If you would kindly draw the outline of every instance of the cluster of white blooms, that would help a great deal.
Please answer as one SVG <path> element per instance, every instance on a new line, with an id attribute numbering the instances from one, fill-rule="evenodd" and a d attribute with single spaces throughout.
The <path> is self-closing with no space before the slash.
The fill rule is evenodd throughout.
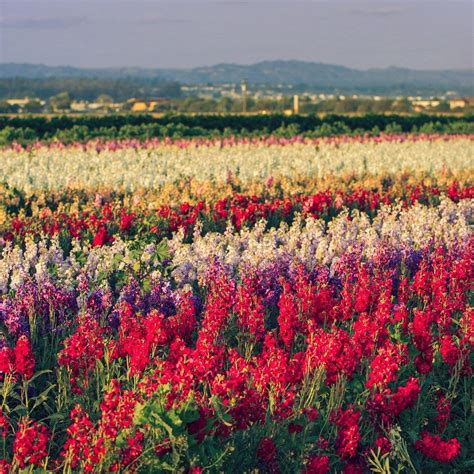
<path id="1" fill-rule="evenodd" d="M 217 261 L 238 274 L 249 268 L 262 271 L 280 264 L 304 264 L 309 271 L 322 264 L 332 269 L 342 255 L 358 250 L 368 260 L 383 247 L 404 253 L 415 251 L 432 244 L 442 244 L 451 249 L 466 242 L 472 235 L 471 224 L 474 218 L 474 200 L 463 200 L 457 204 L 444 198 L 439 207 L 434 208 L 418 204 L 403 210 L 400 205 L 383 207 L 372 222 L 366 214 L 355 211 L 349 216 L 346 210 L 328 224 L 323 221 L 309 218 L 304 220 L 298 219 L 290 226 L 284 224 L 278 229 L 266 229 L 266 221 L 260 221 L 253 229 L 243 229 L 237 232 L 230 227 L 223 233 L 209 233 L 200 237 L 198 226 L 191 244 L 183 242 L 183 235 L 179 233 L 168 241 L 171 275 L 178 285 L 184 285 L 203 278 L 212 262 Z M 0 294 L 15 290 L 29 278 L 39 282 L 52 278 L 64 288 L 74 288 L 80 276 L 84 276 L 90 284 L 98 285 L 114 272 L 123 270 L 128 273 L 139 272 L 150 277 L 157 276 L 162 268 L 154 244 L 149 244 L 140 252 L 130 250 L 132 245 L 117 238 L 111 246 L 95 247 L 74 240 L 72 251 L 65 257 L 58 240 L 26 241 L 24 249 L 17 245 L 7 244 L 0 254 Z"/>
<path id="2" fill-rule="evenodd" d="M 88 147 L 58 148 L 39 147 L 29 150 L 3 149 L 0 153 L 0 181 L 18 189 L 29 191 L 41 189 L 58 189 L 70 187 L 87 189 L 94 188 L 121 188 L 131 191 L 142 188 L 157 189 L 165 183 L 173 182 L 183 177 L 192 177 L 198 180 L 214 179 L 225 180 L 230 173 L 244 180 L 261 179 L 278 174 L 284 176 L 306 175 L 321 178 L 334 175 L 347 175 L 382 174 L 421 171 L 432 173 L 448 171 L 453 172 L 472 168 L 472 143 L 471 138 L 458 138 L 449 140 L 385 141 L 352 141 L 330 144 L 293 143 L 288 145 L 242 144 L 222 148 L 218 145 L 194 147 L 181 147 L 174 145 L 162 145 L 152 148 L 129 148 L 97 151 Z"/>
<path id="3" fill-rule="evenodd" d="M 53 278 L 55 282 L 66 288 L 70 289 L 76 286 L 79 275 L 85 276 L 90 284 L 100 283 L 114 272 L 123 271 L 132 274 L 138 264 L 144 273 L 151 275 L 160 268 L 160 262 L 154 254 L 154 244 L 145 247 L 142 254 L 138 255 L 130 249 L 130 245 L 117 238 L 111 246 L 95 247 L 74 240 L 71 252 L 66 257 L 57 239 L 51 241 L 41 240 L 37 242 L 30 239 L 25 242 L 25 248 L 9 243 L 5 246 L 0 254 L 0 295 L 16 289 L 30 278 L 38 283 Z"/>
<path id="4" fill-rule="evenodd" d="M 384 206 L 372 223 L 365 213 L 353 212 L 349 221 L 347 211 L 335 218 L 326 226 L 324 221 L 309 218 L 304 221 L 296 220 L 291 226 L 283 225 L 278 229 L 265 230 L 265 221 L 261 222 L 251 230 L 242 230 L 237 233 L 230 230 L 224 234 L 210 233 L 200 237 L 195 237 L 190 245 L 182 243 L 180 236 L 176 235 L 170 242 L 172 257 L 173 275 L 177 282 L 187 282 L 203 278 L 210 262 L 217 261 L 234 268 L 242 267 L 262 270 L 278 261 L 283 261 L 306 265 L 307 270 L 312 270 L 318 265 L 327 265 L 331 268 L 344 253 L 359 249 L 366 258 L 370 259 L 382 246 L 403 252 L 421 249 L 430 244 L 441 244 L 451 247 L 467 242 L 471 235 L 471 226 L 474 216 L 474 201 L 466 200 L 456 204 L 448 200 L 444 200 L 438 208 L 427 207 L 419 204 L 403 210 L 398 206 Z"/>

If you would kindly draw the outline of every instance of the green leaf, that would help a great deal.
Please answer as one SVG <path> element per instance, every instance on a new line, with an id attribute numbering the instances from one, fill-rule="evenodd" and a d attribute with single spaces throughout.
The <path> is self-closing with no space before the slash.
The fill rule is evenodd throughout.
<path id="1" fill-rule="evenodd" d="M 52 384 L 42 392 L 36 397 L 35 402 L 32 408 L 32 410 L 43 404 L 47 400 L 49 392 L 56 386 Z"/>
<path id="2" fill-rule="evenodd" d="M 169 255 L 169 250 L 168 245 L 166 240 L 162 240 L 157 246 L 156 249 L 155 254 L 159 261 L 162 261 L 168 258 L 170 254 Z"/>
<path id="3" fill-rule="evenodd" d="M 34 374 L 28 381 L 28 385 L 29 384 L 42 375 L 43 375 L 47 373 L 51 373 L 53 371 L 49 369 L 45 369 L 40 371 L 39 371 Z"/>
<path id="4" fill-rule="evenodd" d="M 144 292 L 147 293 L 151 290 L 151 281 L 149 279 L 146 279 L 142 280 L 142 287 Z"/>

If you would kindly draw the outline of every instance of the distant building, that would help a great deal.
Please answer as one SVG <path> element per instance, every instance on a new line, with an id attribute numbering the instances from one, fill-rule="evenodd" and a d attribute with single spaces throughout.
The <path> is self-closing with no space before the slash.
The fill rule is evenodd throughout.
<path id="1" fill-rule="evenodd" d="M 91 112 L 103 110 L 106 111 L 115 110 L 113 111 L 118 111 L 122 108 L 123 104 L 117 103 L 92 102 L 91 102 L 81 100 L 83 101 L 72 101 L 70 108 L 72 112 Z"/>
<path id="2" fill-rule="evenodd" d="M 170 100 L 163 98 L 158 98 L 154 99 L 147 100 L 133 99 L 128 101 L 131 105 L 131 111 L 138 113 L 153 112 L 157 110 L 161 106 L 170 104 Z"/>
<path id="3" fill-rule="evenodd" d="M 411 102 L 413 109 L 417 112 L 430 108 L 434 108 L 440 105 L 441 101 L 437 99 L 418 99 Z"/>
<path id="4" fill-rule="evenodd" d="M 89 111 L 90 110 L 94 111 L 95 110 L 99 110 L 105 108 L 107 104 L 105 104 L 101 102 L 92 102 L 88 104 Z"/>
<path id="5" fill-rule="evenodd" d="M 89 105 L 87 101 L 72 101 L 71 104 L 71 110 L 75 112 L 85 112 L 89 109 Z"/>
<path id="6" fill-rule="evenodd" d="M 464 97 L 462 98 L 452 99 L 448 101 L 450 109 L 464 108 L 468 106 L 474 106 L 474 97 Z"/>
<path id="7" fill-rule="evenodd" d="M 298 114 L 300 109 L 299 106 L 299 96 L 295 94 L 293 97 L 293 112 L 294 114 Z"/>
<path id="8" fill-rule="evenodd" d="M 15 98 L 11 99 L 7 99 L 6 101 L 9 105 L 13 106 L 17 106 L 21 108 L 25 106 L 31 99 L 27 98 L 20 99 L 18 98 Z"/>
<path id="9" fill-rule="evenodd" d="M 131 111 L 134 112 L 144 112 L 148 111 L 148 106 L 147 102 L 143 101 L 134 101 L 132 105 Z"/>
<path id="10" fill-rule="evenodd" d="M 13 98 L 11 99 L 6 99 L 6 101 L 10 107 L 11 107 L 17 112 L 22 113 L 25 111 L 33 112 L 33 113 L 37 112 L 41 112 L 41 109 L 46 105 L 46 101 L 36 98 L 25 98 L 21 99 L 17 98 Z"/>

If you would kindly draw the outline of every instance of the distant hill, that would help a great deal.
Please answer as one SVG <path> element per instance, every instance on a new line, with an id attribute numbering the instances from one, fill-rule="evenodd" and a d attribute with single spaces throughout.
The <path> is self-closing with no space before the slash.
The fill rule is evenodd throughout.
<path id="1" fill-rule="evenodd" d="M 261 61 L 253 65 L 219 64 L 212 66 L 187 69 L 115 68 L 106 68 L 86 69 L 67 66 L 50 66 L 31 64 L 7 63 L 0 64 L 0 78 L 13 78 L 18 77 L 32 79 L 65 78 L 91 78 L 108 80 L 175 81 L 184 84 L 207 84 L 238 83 L 245 78 L 250 84 L 268 85 L 273 86 L 279 84 L 290 85 L 299 90 L 310 90 L 326 92 L 353 92 L 379 94 L 441 94 L 451 90 L 463 95 L 474 95 L 474 70 L 416 70 L 393 67 L 380 69 L 358 70 L 336 65 L 291 60 L 287 61 Z"/>

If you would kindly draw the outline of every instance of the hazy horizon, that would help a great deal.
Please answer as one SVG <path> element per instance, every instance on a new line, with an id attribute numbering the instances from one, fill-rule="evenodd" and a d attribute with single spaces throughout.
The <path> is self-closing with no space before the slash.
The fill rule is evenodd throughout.
<path id="1" fill-rule="evenodd" d="M 446 71 L 474 71 L 474 67 L 458 68 L 428 69 L 422 69 L 405 67 L 393 65 L 382 67 L 360 68 L 352 67 L 341 64 L 325 63 L 318 61 L 310 61 L 288 58 L 283 58 L 281 59 L 263 60 L 250 63 L 228 62 L 223 62 L 211 64 L 206 64 L 198 66 L 182 67 L 160 67 L 131 65 L 113 66 L 76 66 L 72 64 L 59 64 L 55 65 L 43 63 L 0 61 L 2 65 L 10 64 L 40 66 L 55 68 L 56 67 L 65 67 L 85 70 L 108 69 L 145 69 L 182 70 L 186 70 L 198 68 L 210 68 L 223 65 L 252 66 L 262 63 L 269 62 L 290 62 L 295 61 L 299 62 L 316 63 L 332 66 L 339 66 L 348 68 L 354 70 L 366 71 L 372 69 L 388 69 L 392 68 L 407 69 L 415 71 L 432 71 L 437 72 L 445 70 Z"/>
<path id="2" fill-rule="evenodd" d="M 203 67 L 226 63 L 245 65 L 274 60 L 298 60 L 339 65 L 357 69 L 396 67 L 424 70 L 473 69 L 473 3 L 465 0 L 440 1 L 426 0 L 342 0 L 324 1 L 256 0 L 252 1 L 232 0 L 176 0 L 172 2 L 159 0 L 112 1 L 48 0 L 1 0 L 0 5 L 0 63 L 10 62 L 91 68 L 141 67 L 162 69 Z"/>

